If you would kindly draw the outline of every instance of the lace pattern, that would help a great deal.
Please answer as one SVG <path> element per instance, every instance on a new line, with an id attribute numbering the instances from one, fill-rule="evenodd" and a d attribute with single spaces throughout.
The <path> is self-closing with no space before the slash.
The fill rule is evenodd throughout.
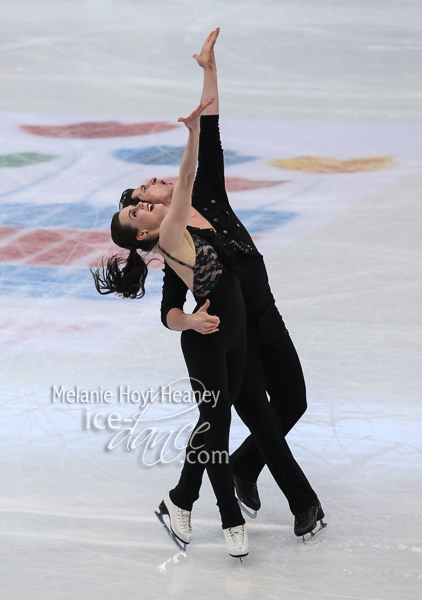
<path id="1" fill-rule="evenodd" d="M 192 238 L 196 249 L 196 259 L 194 268 L 193 289 L 193 294 L 196 299 L 204 299 L 210 292 L 219 279 L 223 269 L 222 263 L 213 247 L 198 235 L 191 233 Z"/>
<path id="2" fill-rule="evenodd" d="M 174 257 L 162 248 L 157 241 L 158 247 L 162 253 L 175 262 L 192 270 L 193 272 L 193 294 L 196 300 L 200 300 L 204 299 L 212 289 L 218 280 L 223 270 L 223 265 L 217 253 L 211 244 L 197 234 L 190 233 L 195 246 L 195 266 L 189 265 Z"/>

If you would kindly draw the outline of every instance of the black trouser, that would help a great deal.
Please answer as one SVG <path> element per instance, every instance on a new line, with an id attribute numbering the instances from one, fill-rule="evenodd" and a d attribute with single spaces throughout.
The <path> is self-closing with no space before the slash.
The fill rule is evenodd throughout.
<path id="1" fill-rule="evenodd" d="M 245 523 L 234 493 L 232 469 L 229 458 L 229 437 L 231 417 L 231 406 L 241 387 L 246 356 L 246 311 L 238 279 L 229 269 L 224 268 L 219 280 L 207 297 L 210 301 L 210 314 L 218 314 L 221 320 L 218 332 L 208 335 L 203 335 L 192 330 L 183 332 L 181 338 L 182 348 L 195 396 L 205 390 L 210 393 L 208 400 L 198 403 L 200 418 L 191 436 L 186 452 L 186 459 L 178 485 L 170 494 L 172 501 L 178 506 L 186 510 L 192 510 L 192 505 L 198 496 L 205 467 L 216 497 L 221 516 L 223 528 L 233 527 Z"/>
<path id="2" fill-rule="evenodd" d="M 235 405 L 237 412 L 252 433 L 233 454 L 231 458 L 234 473 L 249 481 L 256 481 L 263 467 L 267 465 L 275 480 L 287 498 L 292 513 L 297 514 L 309 508 L 315 500 L 316 496 L 304 474 L 293 457 L 284 437 L 306 410 L 306 390 L 302 371 L 298 357 L 287 330 L 275 340 L 267 344 L 253 344 L 248 353 L 242 387 Z M 266 389 L 270 395 L 271 403 L 267 400 Z"/>
<path id="3" fill-rule="evenodd" d="M 286 497 L 293 515 L 309 509 L 317 497 L 291 453 L 284 436 L 306 409 L 306 396 L 302 372 L 298 358 L 287 331 L 276 341 L 269 345 L 256 346 L 255 342 L 249 350 L 241 390 L 234 402 L 236 410 L 252 434 L 233 455 L 233 468 L 235 473 L 251 481 L 255 481 L 266 462 L 274 478 Z M 204 468 L 200 463 L 192 464 L 186 460 L 178 486 L 171 493 L 172 500 L 180 507 L 190 510 L 198 497 Z M 197 355 L 197 369 L 203 371 L 205 378 L 210 374 L 206 364 L 201 366 L 201 358 Z M 266 385 L 273 396 L 272 407 L 268 401 L 266 394 Z M 192 442 L 194 446 L 200 445 L 197 435 Z M 273 406 L 281 418 L 275 420 Z M 221 313 L 215 311 L 220 317 L 220 331 L 223 324 Z M 191 350 L 186 358 L 190 375 L 189 363 Z M 193 449 L 189 443 L 187 454 Z M 215 313 L 212 304 L 209 313 Z M 211 338 L 219 333 L 202 337 Z M 192 344 L 192 355 L 196 345 Z M 285 430 L 282 426 L 281 422 L 285 422 Z"/>
<path id="4" fill-rule="evenodd" d="M 286 329 L 277 339 L 268 343 L 257 343 L 248 351 L 248 363 L 239 398 L 246 398 L 249 403 L 251 395 L 262 394 L 262 386 L 266 389 L 270 397 L 271 406 L 279 419 L 284 437 L 288 433 L 305 412 L 307 407 L 305 382 L 300 362 L 292 341 Z M 232 455 L 232 460 L 235 474 L 249 481 L 256 482 L 265 462 L 251 434 Z M 255 375 L 255 365 L 257 365 L 259 377 Z"/>

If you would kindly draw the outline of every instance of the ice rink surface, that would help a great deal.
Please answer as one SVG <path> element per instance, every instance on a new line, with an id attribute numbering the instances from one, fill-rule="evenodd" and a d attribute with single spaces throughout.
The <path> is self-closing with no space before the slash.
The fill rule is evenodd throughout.
<path id="1" fill-rule="evenodd" d="M 138 0 L 0 0 L 0 282 L 1 356 L 0 579 L 3 596 L 12 600 L 109 600 L 126 597 L 158 600 L 172 598 L 416 600 L 422 598 L 421 287 L 422 91 L 420 70 L 422 43 L 422 4 L 416 0 L 346 0 L 157 2 Z M 201 93 L 201 73 L 192 57 L 216 26 L 222 27 L 216 50 L 220 88 L 221 128 L 230 201 L 265 256 L 273 292 L 302 361 L 308 388 L 308 411 L 288 436 L 289 445 L 322 500 L 329 528 L 311 545 L 306 546 L 293 535 L 293 516 L 266 468 L 258 481 L 262 504 L 257 520 L 248 522 L 250 553 L 242 566 L 226 552 L 215 501 L 207 479 L 193 513 L 194 540 L 185 553 L 178 552 L 152 513 L 178 478 L 189 424 L 197 419 L 193 404 L 170 402 L 161 389 L 186 376 L 177 333 L 163 329 L 159 317 L 161 265 L 150 270 L 148 295 L 142 302 L 100 297 L 94 290 L 88 267 L 112 250 L 107 229 L 121 192 L 153 177 L 175 178 L 186 134 L 176 120 L 194 109 Z M 109 393 L 110 402 L 63 402 L 58 396 L 62 390 Z M 234 450 L 248 433 L 234 412 L 231 443 Z M 124 422 L 143 411 L 141 392 L 155 398 L 132 431 Z M 183 379 L 172 386 L 184 391 L 190 387 Z"/>

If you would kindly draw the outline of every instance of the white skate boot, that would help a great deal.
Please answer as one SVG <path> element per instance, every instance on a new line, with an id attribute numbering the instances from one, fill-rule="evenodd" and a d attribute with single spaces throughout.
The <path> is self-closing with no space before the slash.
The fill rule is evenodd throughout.
<path id="1" fill-rule="evenodd" d="M 227 549 L 230 555 L 236 558 L 239 558 L 243 564 L 243 557 L 247 556 L 249 552 L 248 538 L 245 524 L 242 525 L 233 527 L 225 529 L 223 529 Z"/>
<path id="2" fill-rule="evenodd" d="M 160 512 L 155 511 L 155 514 L 177 546 L 182 550 L 186 550 L 186 545 L 189 544 L 192 538 L 191 519 L 191 512 L 180 508 L 172 502 L 168 493 L 158 507 Z M 168 527 L 164 520 L 163 515 L 169 515 L 170 527 Z"/>

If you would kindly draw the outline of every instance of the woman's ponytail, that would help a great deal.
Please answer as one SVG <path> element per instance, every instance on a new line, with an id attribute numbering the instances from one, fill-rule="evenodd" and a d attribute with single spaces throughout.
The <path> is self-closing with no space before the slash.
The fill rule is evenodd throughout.
<path id="1" fill-rule="evenodd" d="M 138 230 L 130 226 L 121 226 L 119 219 L 119 213 L 114 214 L 111 224 L 111 235 L 114 242 L 121 247 L 129 250 L 129 255 L 125 257 L 121 255 L 114 255 L 108 259 L 105 266 L 104 259 L 95 270 L 91 269 L 97 291 L 103 295 L 114 293 L 126 298 L 142 298 L 145 294 L 145 282 L 148 272 L 148 265 L 150 261 L 146 262 L 142 256 L 138 253 L 137 248 L 146 252 L 151 251 L 157 240 L 137 240 Z"/>

